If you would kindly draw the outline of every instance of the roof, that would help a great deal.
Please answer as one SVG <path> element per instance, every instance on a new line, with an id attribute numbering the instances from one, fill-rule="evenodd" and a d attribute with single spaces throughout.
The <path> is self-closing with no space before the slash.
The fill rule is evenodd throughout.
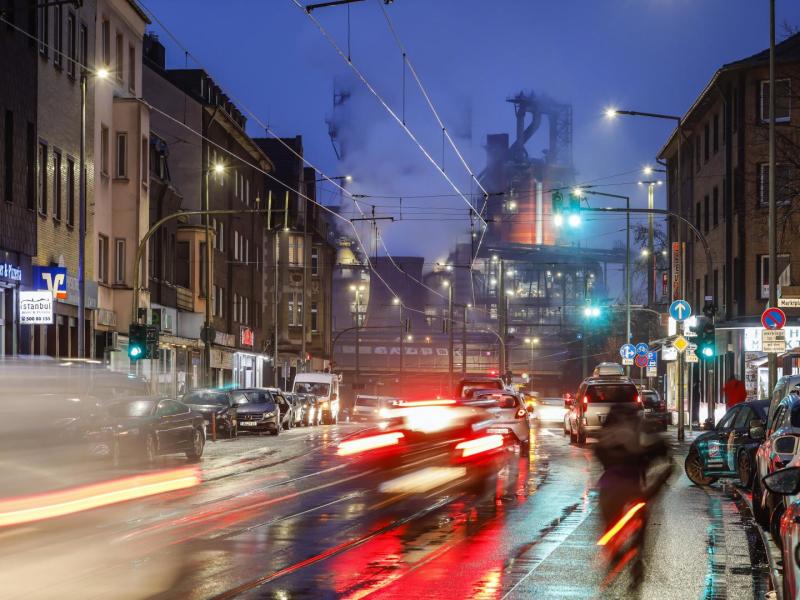
<path id="1" fill-rule="evenodd" d="M 733 71 L 744 70 L 767 65 L 769 61 L 769 50 L 768 48 L 748 57 L 724 64 L 714 73 L 709 81 L 682 118 L 684 123 L 690 121 L 694 114 L 705 102 L 709 93 L 716 85 L 722 77 Z M 775 45 L 775 56 L 776 64 L 783 64 L 795 62 L 800 62 L 800 33 L 796 33 Z M 669 137 L 658 153 L 658 157 L 663 159 L 668 148 L 672 143 L 677 133 L 677 128 L 671 132 Z"/>
<path id="2" fill-rule="evenodd" d="M 151 24 L 151 21 L 147 15 L 135 0 L 128 0 L 128 3 L 131 7 L 137 14 L 147 25 Z"/>

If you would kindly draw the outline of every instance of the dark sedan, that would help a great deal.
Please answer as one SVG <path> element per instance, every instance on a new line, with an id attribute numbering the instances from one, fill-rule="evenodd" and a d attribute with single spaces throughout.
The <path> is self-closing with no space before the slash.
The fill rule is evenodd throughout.
<path id="1" fill-rule="evenodd" d="M 185 453 L 189 460 L 196 461 L 200 459 L 203 453 L 205 442 L 204 420 L 202 415 L 191 410 L 186 404 L 170 399 L 131 399 L 108 406 L 108 426 L 111 437 L 111 455 L 114 463 L 118 464 L 127 459 L 136 459 L 152 465 L 158 455 L 174 453 Z"/>
<path id="2" fill-rule="evenodd" d="M 267 432 L 277 436 L 281 428 L 280 421 L 280 412 L 273 392 L 267 389 L 255 388 L 237 390 L 234 399 L 236 403 L 238 425 L 242 432 Z M 286 403 L 285 399 L 281 398 L 282 402 Z"/>
<path id="3" fill-rule="evenodd" d="M 694 440 L 685 461 L 685 471 L 690 480 L 697 485 L 705 486 L 711 484 L 720 478 L 739 478 L 739 465 L 744 459 L 753 465 L 755 454 L 763 438 L 763 424 L 766 420 L 769 401 L 752 401 L 737 405 L 728 410 L 712 430 L 703 433 Z"/>
<path id="4" fill-rule="evenodd" d="M 184 395 L 181 401 L 193 410 L 202 414 L 206 422 L 207 431 L 211 431 L 212 422 L 216 424 L 216 431 L 220 434 L 224 433 L 228 438 L 236 437 L 238 433 L 237 416 L 237 409 L 233 402 L 230 391 L 213 390 L 195 390 Z"/>
<path id="5" fill-rule="evenodd" d="M 657 391 L 648 389 L 641 389 L 640 393 L 643 409 L 642 417 L 648 430 L 666 432 L 671 421 L 671 414 L 668 412 L 666 403 Z"/>

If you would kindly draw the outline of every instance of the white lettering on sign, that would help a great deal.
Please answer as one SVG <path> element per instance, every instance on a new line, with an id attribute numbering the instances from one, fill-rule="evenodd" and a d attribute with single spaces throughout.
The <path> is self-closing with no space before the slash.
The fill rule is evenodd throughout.
<path id="1" fill-rule="evenodd" d="M 22 269 L 12 264 L 6 263 L 0 263 L 0 277 L 18 282 L 22 281 Z"/>
<path id="2" fill-rule="evenodd" d="M 21 324 L 48 325 L 53 323 L 53 295 L 48 291 L 19 291 L 19 320 Z"/>

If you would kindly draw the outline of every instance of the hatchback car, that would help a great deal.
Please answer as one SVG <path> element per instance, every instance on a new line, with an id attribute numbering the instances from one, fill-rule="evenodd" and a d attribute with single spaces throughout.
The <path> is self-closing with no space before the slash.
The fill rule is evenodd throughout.
<path id="1" fill-rule="evenodd" d="M 697 436 L 691 445 L 684 464 L 686 474 L 693 483 L 702 486 L 710 485 L 720 478 L 744 478 L 743 484 L 747 485 L 753 469 L 755 453 L 763 438 L 763 430 L 757 431 L 765 423 L 769 401 L 750 401 L 735 406 L 729 410 L 712 429 Z"/>
<path id="2" fill-rule="evenodd" d="M 210 432 L 213 420 L 217 432 L 224 433 L 229 439 L 238 436 L 237 411 L 233 401 L 231 392 L 225 390 L 205 389 L 192 391 L 182 396 L 181 401 L 195 411 L 203 415 L 206 423 L 206 430 Z"/>
<path id="3" fill-rule="evenodd" d="M 632 380 L 626 377 L 591 377 L 583 381 L 570 408 L 567 418 L 567 424 L 571 441 L 581 445 L 585 444 L 587 437 L 598 433 L 601 429 L 609 412 L 613 406 L 623 403 L 629 403 L 641 409 L 641 399 L 637 389 Z"/>
<path id="4" fill-rule="evenodd" d="M 643 416 L 646 426 L 649 430 L 666 431 L 671 420 L 671 416 L 668 410 L 665 402 L 657 391 L 648 389 L 641 389 L 640 394 L 642 402 Z"/>
<path id="5" fill-rule="evenodd" d="M 800 393 L 789 393 L 776 407 L 770 426 L 765 432 L 761 429 L 763 442 L 756 452 L 752 470 L 756 475 L 752 478 L 753 510 L 754 516 L 761 525 L 776 533 L 785 504 L 783 497 L 774 495 L 762 486 L 761 482 L 764 477 L 787 466 L 792 460 L 800 454 Z"/>
<path id="6" fill-rule="evenodd" d="M 800 598 L 800 502 L 797 498 L 800 493 L 800 467 L 796 460 L 788 467 L 774 472 L 764 477 L 762 484 L 771 494 L 784 498 L 788 506 L 783 514 L 779 524 L 778 539 L 782 552 L 783 564 L 783 599 Z"/>
<path id="7" fill-rule="evenodd" d="M 457 399 L 469 399 L 473 397 L 476 390 L 505 390 L 506 386 L 501 378 L 493 377 L 469 377 L 461 380 L 456 387 L 454 392 Z"/>
<path id="8" fill-rule="evenodd" d="M 482 391 L 477 393 L 475 400 L 464 404 L 467 405 L 483 408 L 491 414 L 494 420 L 488 425 L 487 434 L 502 434 L 510 438 L 524 449 L 530 448 L 530 415 L 518 393 L 507 391 Z"/>
<path id="9" fill-rule="evenodd" d="M 271 391 L 261 388 L 237 389 L 233 399 L 237 404 L 237 410 L 238 426 L 242 432 L 253 432 L 257 433 L 266 432 L 277 436 L 281 429 L 278 404 Z"/>

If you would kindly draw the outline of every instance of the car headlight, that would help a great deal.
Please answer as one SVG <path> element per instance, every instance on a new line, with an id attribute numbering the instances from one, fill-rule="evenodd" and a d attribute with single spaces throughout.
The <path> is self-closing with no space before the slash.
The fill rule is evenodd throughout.
<path id="1" fill-rule="evenodd" d="M 322 404 L 322 408 L 325 409 L 329 408 L 329 401 L 324 401 Z"/>
<path id="2" fill-rule="evenodd" d="M 275 413 L 274 412 L 268 412 L 263 414 L 262 418 L 265 419 L 273 417 Z"/>

